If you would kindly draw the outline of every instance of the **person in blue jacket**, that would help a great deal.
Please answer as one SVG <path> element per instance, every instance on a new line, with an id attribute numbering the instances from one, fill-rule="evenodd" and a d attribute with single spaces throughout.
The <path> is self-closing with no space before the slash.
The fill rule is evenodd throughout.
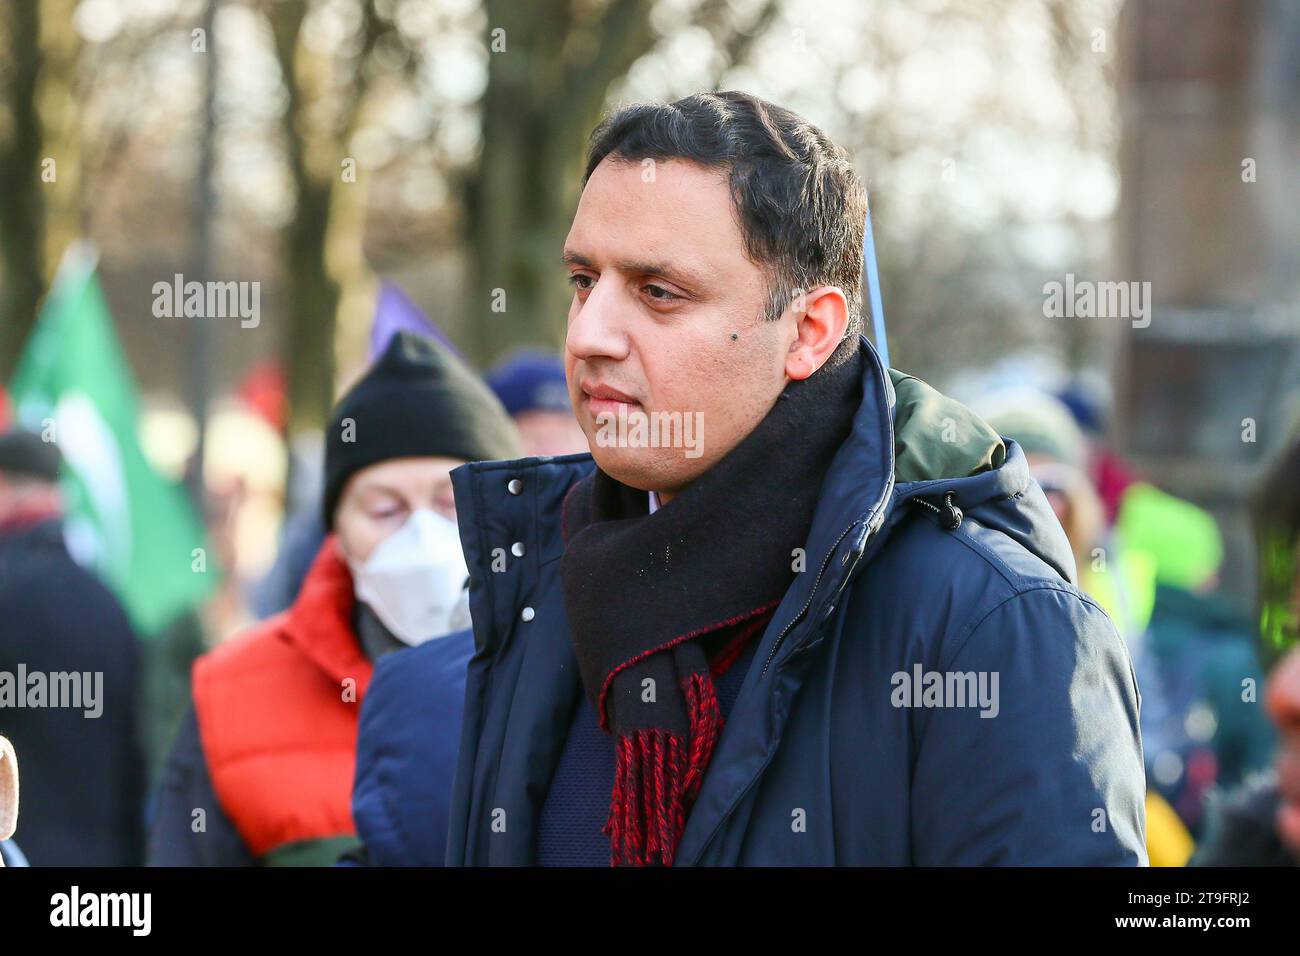
<path id="1" fill-rule="evenodd" d="M 442 866 L 445 856 L 449 797 L 455 769 L 467 664 L 474 650 L 473 632 L 466 629 L 378 659 L 360 717 L 352 810 L 362 848 L 341 862 L 382 866 Z"/>
<path id="2" fill-rule="evenodd" d="M 467 668 L 392 680 L 389 704 L 418 744 L 387 740 L 387 776 L 370 797 L 398 808 L 390 834 L 409 827 L 404 862 L 435 862 L 453 721 L 432 714 L 433 703 L 464 692 L 456 770 L 447 799 L 445 862 L 450 865 L 1144 865 L 1144 776 L 1138 722 L 1139 696 L 1125 645 L 1100 607 L 1078 589 L 1071 549 L 1018 445 L 921 381 L 886 369 L 859 330 L 865 192 L 845 153 L 797 114 L 735 91 L 619 110 L 593 133 L 582 196 L 562 254 L 574 289 L 564 356 L 571 398 L 591 454 L 466 464 L 451 474 L 470 582 L 474 649 Z M 383 707 L 378 677 L 366 708 Z"/>

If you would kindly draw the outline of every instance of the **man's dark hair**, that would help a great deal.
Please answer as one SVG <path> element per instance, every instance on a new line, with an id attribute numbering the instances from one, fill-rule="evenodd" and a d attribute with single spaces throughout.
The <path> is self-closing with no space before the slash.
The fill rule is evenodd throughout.
<path id="1" fill-rule="evenodd" d="M 606 156 L 625 161 L 682 159 L 728 171 L 733 204 L 749 258 L 768 272 L 767 319 L 776 320 L 790 304 L 796 292 L 830 284 L 843 290 L 850 311 L 846 336 L 856 336 L 861 327 L 862 253 L 867 194 L 845 151 L 833 143 L 824 132 L 790 111 L 743 92 L 730 91 L 713 94 L 695 94 L 668 105 L 650 104 L 627 106 L 608 116 L 592 133 L 583 184 Z"/>

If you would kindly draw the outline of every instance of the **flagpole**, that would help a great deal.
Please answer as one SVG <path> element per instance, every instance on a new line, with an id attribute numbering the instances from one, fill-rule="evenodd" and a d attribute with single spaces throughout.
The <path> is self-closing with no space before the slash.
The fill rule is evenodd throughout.
<path id="1" fill-rule="evenodd" d="M 868 208 L 865 220 L 863 257 L 868 288 L 875 346 L 884 367 L 889 369 L 890 363 L 884 313 L 870 212 Z"/>
<path id="2" fill-rule="evenodd" d="M 213 261 L 213 224 L 216 202 L 213 180 L 215 148 L 215 113 L 214 106 L 217 64 L 217 46 L 213 30 L 218 0 L 205 0 L 202 25 L 205 44 L 203 110 L 197 179 L 198 221 L 194 265 L 197 280 L 205 283 L 210 280 Z M 186 485 L 203 521 L 206 514 L 206 491 L 204 477 L 206 450 L 206 434 L 212 378 L 212 317 L 197 315 L 188 318 L 186 326 L 187 380 L 188 401 L 196 426 L 196 446 L 186 476 Z"/>

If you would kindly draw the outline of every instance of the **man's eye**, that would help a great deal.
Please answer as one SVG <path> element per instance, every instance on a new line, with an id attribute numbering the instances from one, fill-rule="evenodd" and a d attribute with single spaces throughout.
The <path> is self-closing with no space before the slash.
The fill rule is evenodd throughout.
<path id="1" fill-rule="evenodd" d="M 584 274 L 571 274 L 568 281 L 572 285 L 577 289 L 585 291 L 591 289 L 591 277 Z"/>
<path id="2" fill-rule="evenodd" d="M 681 297 L 660 286 L 649 284 L 642 288 L 652 298 L 664 301 L 669 301 L 681 298 Z"/>

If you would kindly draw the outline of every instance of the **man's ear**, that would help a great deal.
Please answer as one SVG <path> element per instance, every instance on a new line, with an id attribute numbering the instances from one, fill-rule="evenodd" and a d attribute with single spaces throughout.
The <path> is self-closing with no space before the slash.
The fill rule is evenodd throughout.
<path id="1" fill-rule="evenodd" d="M 834 286 L 822 286 L 810 291 L 798 293 L 789 309 L 796 323 L 796 336 L 789 348 L 785 365 L 786 376 L 794 380 L 806 379 L 825 363 L 841 341 L 848 325 L 848 305 L 841 289 Z"/>

